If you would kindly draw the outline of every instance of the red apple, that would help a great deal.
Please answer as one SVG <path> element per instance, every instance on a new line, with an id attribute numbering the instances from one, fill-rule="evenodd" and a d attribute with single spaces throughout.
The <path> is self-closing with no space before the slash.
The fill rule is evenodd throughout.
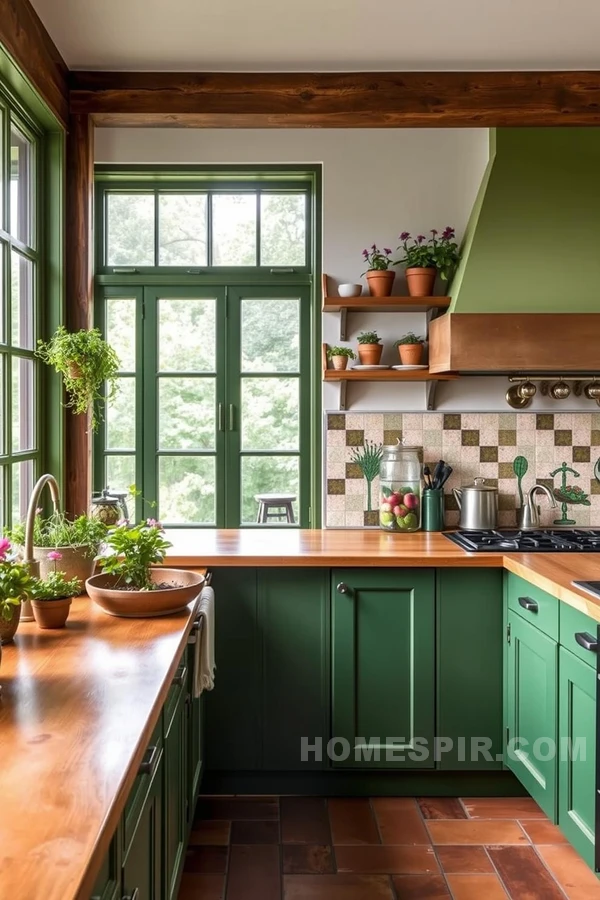
<path id="1" fill-rule="evenodd" d="M 409 509 L 413 509 L 417 508 L 419 504 L 419 500 L 417 495 L 413 493 L 407 493 L 404 497 L 404 502 L 405 506 Z"/>
<path id="2" fill-rule="evenodd" d="M 399 493 L 395 492 L 389 496 L 387 502 L 391 503 L 392 508 L 398 504 L 402 503 L 402 497 Z"/>

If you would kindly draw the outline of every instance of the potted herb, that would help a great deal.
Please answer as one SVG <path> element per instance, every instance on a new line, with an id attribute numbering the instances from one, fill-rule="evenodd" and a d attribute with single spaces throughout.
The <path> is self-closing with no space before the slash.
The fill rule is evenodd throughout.
<path id="1" fill-rule="evenodd" d="M 410 332 L 401 337 L 395 344 L 398 349 L 400 358 L 402 365 L 420 365 L 422 361 L 424 345 L 424 339 L 415 335 L 414 333 Z"/>
<path id="2" fill-rule="evenodd" d="M 31 603 L 35 620 L 40 629 L 52 629 L 64 627 L 68 617 L 73 597 L 81 593 L 82 587 L 81 581 L 77 578 L 68 579 L 63 571 L 56 571 L 56 563 L 62 559 L 60 552 L 51 550 L 47 555 L 48 560 L 53 562 L 55 569 L 45 578 L 35 579 L 31 594 Z"/>
<path id="3" fill-rule="evenodd" d="M 189 602 L 197 597 L 205 577 L 194 572 L 161 567 L 167 550 L 172 545 L 164 538 L 162 525 L 154 519 L 149 519 L 132 528 L 125 523 L 111 529 L 107 538 L 107 552 L 98 560 L 102 567 L 102 573 L 87 579 L 86 588 L 89 595 L 103 610 L 111 615 L 141 617 L 163 615 L 183 609 Z"/>
<path id="4" fill-rule="evenodd" d="M 388 248 L 384 248 L 381 252 L 374 243 L 369 250 L 365 249 L 362 254 L 364 260 L 368 266 L 366 273 L 367 281 L 370 295 L 376 297 L 385 297 L 391 295 L 395 277 L 395 273 L 389 269 L 393 265 L 391 257 L 392 250 Z"/>
<path id="5" fill-rule="evenodd" d="M 383 347 L 380 342 L 381 340 L 376 332 L 362 332 L 358 337 L 358 353 L 361 365 L 379 365 L 383 351 Z"/>
<path id="6" fill-rule="evenodd" d="M 39 340 L 36 355 L 46 363 L 54 367 L 57 373 L 62 374 L 66 391 L 69 399 L 66 406 L 72 408 L 75 414 L 87 414 L 91 409 L 91 427 L 95 431 L 102 416 L 99 410 L 100 404 L 110 401 L 115 396 L 118 385 L 116 377 L 120 363 L 115 351 L 102 337 L 99 328 L 69 332 L 61 324 L 48 343 Z"/>
<path id="7" fill-rule="evenodd" d="M 31 597 L 34 580 L 30 574 L 27 566 L 18 559 L 8 538 L 1 538 L 0 543 L 0 644 L 7 643 L 13 640 L 19 623 L 22 603 Z"/>
<path id="8" fill-rule="evenodd" d="M 402 251 L 403 256 L 393 264 L 406 266 L 406 276 L 409 295 L 415 297 L 432 296 L 437 272 L 445 282 L 449 279 L 460 259 L 460 252 L 455 239 L 455 229 L 448 225 L 438 238 L 437 229 L 432 229 L 430 239 L 421 234 L 413 239 L 410 233 L 405 231 L 400 234 L 401 244 L 397 249 Z"/>
<path id="9" fill-rule="evenodd" d="M 327 357 L 332 363 L 334 369 L 339 370 L 346 370 L 349 360 L 356 360 L 356 355 L 352 349 L 338 346 L 335 346 L 327 349 Z"/>
<path id="10" fill-rule="evenodd" d="M 68 581 L 76 577 L 82 584 L 93 573 L 95 562 L 101 543 L 105 539 L 108 530 L 105 524 L 93 516 L 82 515 L 70 522 L 63 513 L 55 512 L 48 518 L 43 518 L 39 509 L 34 519 L 33 536 L 33 558 L 39 562 L 41 579 L 46 579 L 55 570 L 49 555 L 50 550 L 60 553 L 61 569 Z M 25 524 L 19 523 L 7 535 L 15 544 L 23 546 L 25 539 Z"/>

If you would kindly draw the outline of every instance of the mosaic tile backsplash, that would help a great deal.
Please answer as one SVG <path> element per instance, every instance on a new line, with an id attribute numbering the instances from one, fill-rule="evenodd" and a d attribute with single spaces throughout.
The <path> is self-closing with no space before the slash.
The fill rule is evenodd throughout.
<path id="1" fill-rule="evenodd" d="M 366 442 L 393 446 L 399 438 L 405 445 L 423 447 L 423 464 L 434 463 L 442 457 L 455 470 L 445 486 L 446 526 L 458 525 L 459 512 L 451 490 L 480 476 L 499 488 L 499 527 L 508 527 L 516 525 L 516 510 L 519 505 L 515 458 L 521 456 L 527 460 L 527 471 L 522 480 L 523 492 L 537 482 L 559 491 L 563 483 L 567 485 L 567 506 L 549 509 L 546 498 L 540 495 L 541 525 L 551 525 L 564 513 L 579 526 L 600 526 L 600 413 L 531 414 L 525 413 L 476 414 L 406 413 L 348 413 L 326 414 L 326 526 L 331 527 L 361 527 L 378 525 L 379 478 L 375 477 L 370 486 L 355 458 Z M 551 476 L 564 463 L 568 469 Z"/>

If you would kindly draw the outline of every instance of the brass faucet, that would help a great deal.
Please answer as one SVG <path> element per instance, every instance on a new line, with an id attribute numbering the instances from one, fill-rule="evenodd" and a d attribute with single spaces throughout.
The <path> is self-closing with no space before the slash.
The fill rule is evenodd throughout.
<path id="1" fill-rule="evenodd" d="M 26 515 L 24 546 L 23 550 L 24 562 L 28 567 L 30 574 L 39 579 L 40 571 L 39 561 L 33 558 L 33 538 L 35 518 L 41 493 L 46 484 L 49 487 L 55 512 L 60 511 L 60 500 L 58 483 L 52 474 L 44 474 L 37 481 L 31 494 Z M 21 621 L 33 621 L 33 615 L 30 602 L 26 601 L 22 606 Z"/>

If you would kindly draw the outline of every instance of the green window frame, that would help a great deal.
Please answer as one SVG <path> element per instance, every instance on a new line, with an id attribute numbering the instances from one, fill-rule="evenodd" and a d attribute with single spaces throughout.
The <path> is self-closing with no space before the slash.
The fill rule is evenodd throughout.
<path id="1" fill-rule="evenodd" d="M 150 173 L 146 167 L 127 168 L 100 166 L 96 169 L 96 233 L 95 322 L 106 333 L 110 299 L 132 298 L 136 309 L 136 371 L 122 374 L 126 378 L 135 377 L 135 448 L 108 447 L 106 422 L 101 425 L 94 442 L 93 489 L 99 491 L 108 484 L 115 490 L 126 485 L 110 482 L 109 474 L 135 473 L 137 518 L 157 512 L 150 504 L 157 498 L 161 518 L 158 470 L 163 458 L 189 457 L 195 460 L 214 458 L 217 493 L 214 522 L 166 522 L 173 527 L 250 527 L 247 502 L 245 518 L 240 515 L 240 461 L 263 456 L 299 456 L 299 491 L 296 526 L 318 527 L 320 523 L 321 437 L 320 309 L 316 302 L 316 287 L 320 282 L 320 167 L 261 167 L 260 173 L 247 167 L 206 168 L 163 167 Z M 256 265 L 108 265 L 106 213 L 111 196 L 133 192 L 151 197 L 155 215 L 162 195 L 191 193 L 207 196 L 206 262 L 211 262 L 211 198 L 229 193 L 250 193 L 256 198 L 257 214 Z M 299 298 L 301 351 L 297 372 L 241 372 L 241 312 L 245 300 L 293 297 Z M 216 371 L 161 372 L 158 365 L 158 310 L 160 299 L 191 298 L 215 298 L 216 308 Z M 298 382 L 300 439 L 299 451 L 263 452 L 245 448 L 241 444 L 242 385 L 270 376 Z M 213 378 L 216 425 L 214 447 L 169 449 L 159 446 L 158 395 L 161 384 L 174 375 L 191 379 Z M 296 193 L 305 198 L 305 250 L 302 265 L 261 265 L 260 246 L 262 197 L 275 193 Z M 155 262 L 160 262 L 157 220 L 156 215 L 152 246 Z"/>

